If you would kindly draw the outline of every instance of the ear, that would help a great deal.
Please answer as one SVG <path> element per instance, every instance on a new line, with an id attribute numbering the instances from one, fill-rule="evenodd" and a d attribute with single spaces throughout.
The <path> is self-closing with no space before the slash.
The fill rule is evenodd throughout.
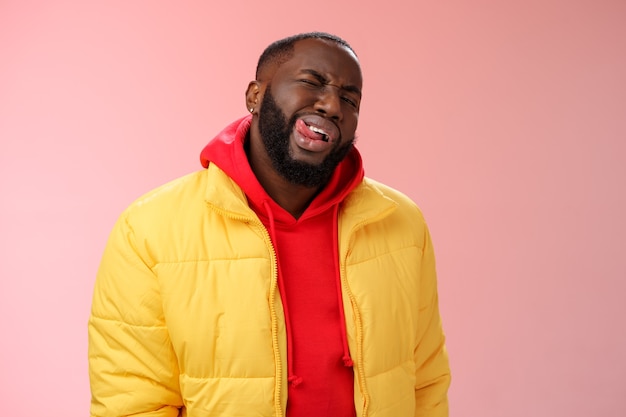
<path id="1" fill-rule="evenodd" d="M 246 106 L 248 110 L 253 114 L 257 113 L 257 107 L 261 100 L 262 96 L 260 82 L 255 80 L 250 82 L 246 91 Z"/>

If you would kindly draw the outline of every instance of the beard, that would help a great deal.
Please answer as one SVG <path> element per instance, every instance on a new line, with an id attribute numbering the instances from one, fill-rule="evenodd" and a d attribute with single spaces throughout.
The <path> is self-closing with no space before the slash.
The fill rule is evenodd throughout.
<path id="1" fill-rule="evenodd" d="M 291 183 L 311 188 L 317 188 L 326 184 L 337 166 L 354 147 L 354 139 L 335 147 L 320 164 L 311 164 L 294 159 L 290 151 L 290 136 L 294 129 L 298 115 L 294 114 L 289 120 L 275 102 L 268 85 L 262 101 L 259 117 L 259 131 L 266 151 L 272 163 L 274 169 L 284 178 Z"/>

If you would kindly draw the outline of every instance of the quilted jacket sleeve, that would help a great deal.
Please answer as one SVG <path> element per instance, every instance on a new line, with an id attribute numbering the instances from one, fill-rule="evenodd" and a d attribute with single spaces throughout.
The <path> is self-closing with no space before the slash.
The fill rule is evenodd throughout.
<path id="1" fill-rule="evenodd" d="M 88 328 L 89 342 L 89 371 L 92 397 L 91 404 L 91 417 L 131 416 L 172 417 L 178 416 L 182 406 L 178 378 L 179 373 L 176 359 L 165 324 L 157 280 L 151 269 L 151 264 L 145 244 L 136 236 L 126 213 L 117 222 L 108 241 L 97 276 Z"/>
<path id="2" fill-rule="evenodd" d="M 450 371 L 438 305 L 438 301 L 435 262 L 433 247 L 428 230 L 426 230 L 423 251 L 421 278 L 421 288 L 418 335 L 417 339 L 418 343 L 415 350 L 416 374 L 416 385 L 415 389 L 416 403 L 415 417 L 448 417 L 448 404 L 447 393 L 450 382 Z"/>

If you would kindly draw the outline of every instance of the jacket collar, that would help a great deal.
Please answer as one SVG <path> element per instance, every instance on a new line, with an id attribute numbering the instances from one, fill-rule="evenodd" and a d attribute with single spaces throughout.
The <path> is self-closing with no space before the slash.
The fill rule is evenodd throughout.
<path id="1" fill-rule="evenodd" d="M 206 172 L 207 178 L 205 194 L 205 202 L 228 215 L 232 217 L 240 218 L 246 221 L 251 221 L 258 220 L 257 216 L 249 206 L 244 192 L 234 181 L 215 164 L 209 164 Z"/>

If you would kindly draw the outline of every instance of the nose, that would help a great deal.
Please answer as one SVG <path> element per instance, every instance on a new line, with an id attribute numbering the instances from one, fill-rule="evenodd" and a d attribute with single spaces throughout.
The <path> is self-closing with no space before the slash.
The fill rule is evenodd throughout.
<path id="1" fill-rule="evenodd" d="M 320 92 L 315 105 L 315 110 L 326 117 L 338 121 L 342 119 L 341 102 L 341 98 L 337 87 L 330 85 L 326 85 Z"/>

